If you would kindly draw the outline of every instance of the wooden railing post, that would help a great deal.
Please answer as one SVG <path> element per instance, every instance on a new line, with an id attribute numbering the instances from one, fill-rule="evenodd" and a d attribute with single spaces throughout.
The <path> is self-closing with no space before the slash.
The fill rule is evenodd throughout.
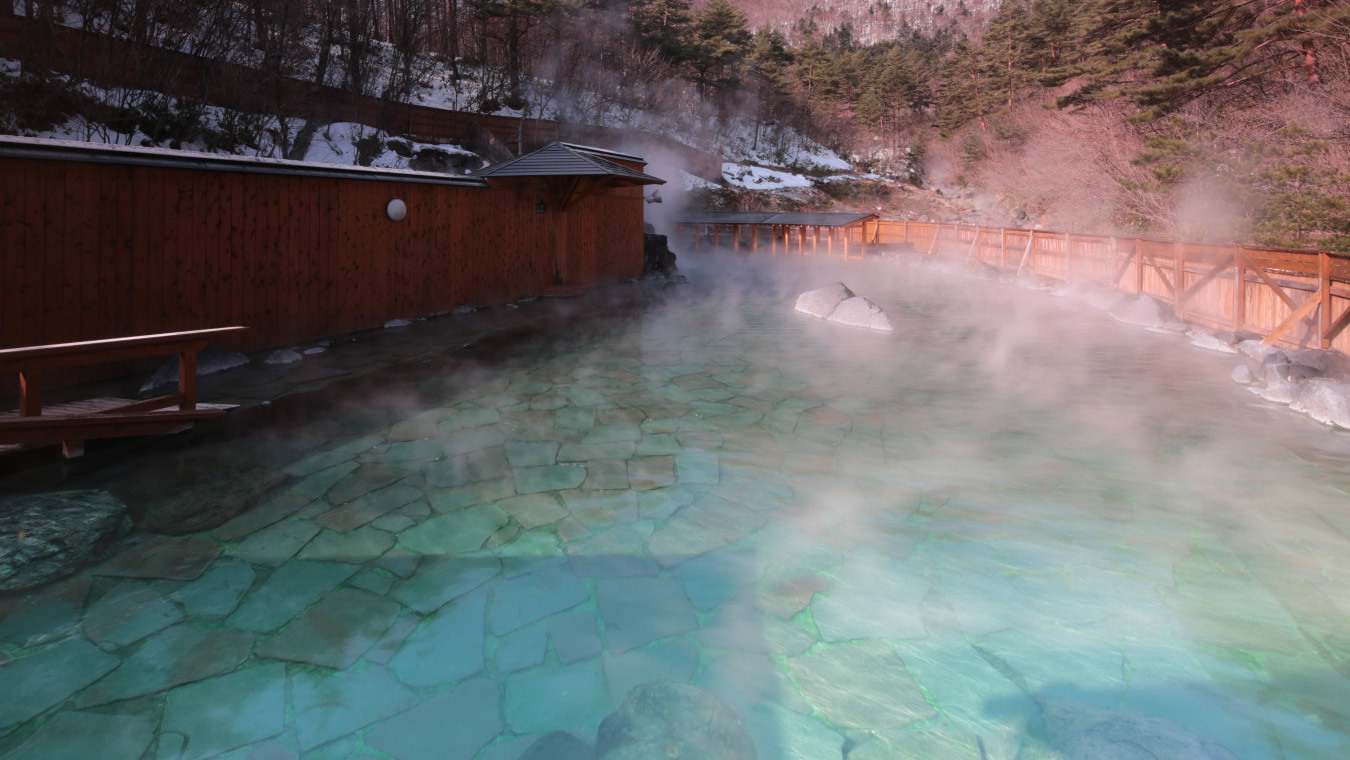
<path id="1" fill-rule="evenodd" d="M 1178 316 L 1182 316 L 1184 305 L 1183 299 L 1184 287 L 1184 247 L 1180 241 L 1174 241 L 1174 259 L 1175 281 L 1173 292 L 1174 307 Z"/>
<path id="2" fill-rule="evenodd" d="M 1065 282 L 1069 282 L 1071 278 L 1074 268 L 1071 256 L 1071 235 L 1067 231 L 1064 235 L 1064 271 L 1063 278 Z"/>
<path id="3" fill-rule="evenodd" d="M 941 222 L 935 224 L 933 234 L 927 254 L 931 256 L 937 248 L 938 239 L 940 235 L 941 227 Z"/>
<path id="4" fill-rule="evenodd" d="M 1007 259 L 1006 228 L 1000 226 L 1000 266 L 1006 269 L 1008 264 Z"/>
<path id="5" fill-rule="evenodd" d="M 1331 309 L 1332 305 L 1330 269 L 1330 255 L 1325 252 L 1319 252 L 1319 290 L 1320 302 L 1319 309 L 1320 313 L 1319 326 L 1319 348 L 1324 349 L 1330 348 L 1331 341 L 1332 319 Z"/>
<path id="6" fill-rule="evenodd" d="M 903 235 L 902 243 L 906 244 L 910 243 L 909 229 L 908 220 L 902 222 L 902 237 Z"/>
<path id="7" fill-rule="evenodd" d="M 1017 270 L 1017 275 L 1020 276 L 1025 266 L 1034 247 L 1035 241 L 1035 229 L 1029 231 L 1029 238 Z"/>
<path id="8" fill-rule="evenodd" d="M 1234 258 L 1235 284 L 1234 282 L 1233 324 L 1235 332 L 1242 330 L 1245 324 L 1246 291 L 1245 284 L 1245 277 L 1246 273 L 1244 256 L 1240 247 L 1234 246 L 1233 254 Z"/>
<path id="9" fill-rule="evenodd" d="M 42 379 L 42 370 L 37 368 L 19 369 L 19 416 L 40 416 L 42 403 L 41 383 Z"/>
<path id="10" fill-rule="evenodd" d="M 1136 294 L 1143 294 L 1144 290 L 1143 254 L 1139 239 L 1135 238 L 1133 242 L 1133 248 L 1135 256 L 1134 260 L 1135 264 L 1135 290 Z"/>

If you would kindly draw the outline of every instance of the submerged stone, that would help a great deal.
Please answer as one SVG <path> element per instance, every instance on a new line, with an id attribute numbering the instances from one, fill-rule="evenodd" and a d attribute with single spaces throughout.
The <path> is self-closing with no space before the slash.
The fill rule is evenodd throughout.
<path id="1" fill-rule="evenodd" d="M 933 717 L 936 713 L 910 675 L 903 661 L 882 641 L 868 640 L 851 643 L 789 660 L 792 675 L 807 699 L 836 726 L 876 730 L 903 727 L 911 723 Z"/>
<path id="2" fill-rule="evenodd" d="M 595 756 L 594 748 L 590 744 L 571 733 L 560 731 L 554 731 L 537 739 L 519 756 L 519 760 L 594 760 Z"/>
<path id="3" fill-rule="evenodd" d="M 515 468 L 514 481 L 517 492 L 521 494 L 528 494 L 549 491 L 555 491 L 579 487 L 586 477 L 587 471 L 586 466 L 573 464 Z"/>
<path id="4" fill-rule="evenodd" d="M 589 593 L 582 582 L 565 567 L 554 566 L 497 583 L 493 591 L 493 600 L 488 612 L 489 628 L 494 635 L 504 635 L 525 625 L 576 606 L 589 599 Z"/>
<path id="5" fill-rule="evenodd" d="M 827 318 L 841 302 L 856 296 L 843 282 L 837 282 L 831 285 L 805 292 L 799 295 L 795 304 L 795 310 L 804 313 L 821 318 Z"/>
<path id="6" fill-rule="evenodd" d="M 328 594 L 283 631 L 257 648 L 257 656 L 306 663 L 340 670 L 349 667 L 379 639 L 400 613 L 397 603 L 355 589 L 343 588 Z"/>
<path id="7" fill-rule="evenodd" d="M 121 554 L 98 569 L 97 575 L 178 580 L 192 580 L 198 577 L 205 569 L 222 551 L 221 545 L 201 535 L 181 538 L 162 538 L 151 540 Z"/>
<path id="8" fill-rule="evenodd" d="M 603 663 L 612 701 L 616 704 L 620 703 L 631 689 L 639 684 L 655 681 L 689 682 L 699 663 L 699 652 L 696 646 L 682 637 L 669 641 L 620 654 L 605 654 Z"/>
<path id="9" fill-rule="evenodd" d="M 73 638 L 51 646 L 0 667 L 0 729 L 31 719 L 51 707 L 64 701 L 77 691 L 102 677 L 120 664 L 116 658 L 98 649 L 83 639 Z"/>
<path id="10" fill-rule="evenodd" d="M 490 536 L 510 520 L 510 516 L 493 504 L 483 504 L 431 518 L 399 535 L 398 541 L 401 548 L 422 554 L 449 556 L 475 551 L 481 548 Z"/>
<path id="11" fill-rule="evenodd" d="M 382 668 L 375 667 L 363 670 L 328 674 L 320 672 L 300 672 L 291 676 L 292 705 L 300 749 L 306 751 L 333 740 L 353 733 L 370 724 L 400 712 L 416 702 L 415 694 L 396 681 Z"/>
<path id="12" fill-rule="evenodd" d="M 600 615 L 605 624 L 605 636 L 611 652 L 620 653 L 643 646 L 659 639 L 696 629 L 698 625 L 693 607 L 679 582 L 670 578 L 622 578 L 596 581 L 597 603 Z"/>
<path id="13" fill-rule="evenodd" d="M 101 558 L 115 542 L 131 528 L 126 505 L 109 493 L 95 489 L 0 497 L 0 524 L 6 527 L 0 534 L 0 591 L 26 589 L 55 581 L 68 576 Z"/>
<path id="14" fill-rule="evenodd" d="M 552 494 L 540 493 L 503 499 L 497 502 L 497 506 L 508 513 L 525 529 L 529 530 L 554 523 L 566 517 L 569 513 L 559 505 L 556 498 Z"/>
<path id="15" fill-rule="evenodd" d="M 381 556 L 393 546 L 396 539 L 389 533 L 370 526 L 366 526 L 347 533 L 324 531 L 311 540 L 296 557 L 301 560 L 335 561 L 357 564 L 367 563 Z M 404 518 L 408 524 L 412 524 L 412 519 Z"/>
<path id="16" fill-rule="evenodd" d="M 162 596 L 148 587 L 134 582 L 126 582 L 115 587 L 104 596 L 90 606 L 84 617 L 84 630 L 89 639 L 105 648 L 125 646 L 180 621 L 183 617 L 182 613 Z"/>
<path id="17" fill-rule="evenodd" d="M 617 710 L 602 721 L 596 735 L 596 760 L 648 760 L 652 758 L 698 758 L 708 760 L 753 760 L 758 756 L 750 737 L 742 726 L 742 717 L 714 693 L 688 684 L 659 681 L 639 685 L 630 690 Z"/>
<path id="18" fill-rule="evenodd" d="M 430 559 L 406 580 L 396 583 L 388 595 L 421 614 L 431 613 L 450 601 L 471 591 L 495 577 L 501 572 L 502 562 L 494 557 L 475 556 L 455 558 Z"/>
<path id="19" fill-rule="evenodd" d="M 200 760 L 277 735 L 282 732 L 285 716 L 285 666 L 279 663 L 260 666 L 179 687 L 168 694 L 160 731 L 181 734 L 186 738 L 181 760 Z"/>
<path id="20" fill-rule="evenodd" d="M 506 677 L 505 713 L 507 724 L 516 733 L 541 733 L 582 728 L 603 718 L 612 709 L 599 660 L 557 667 L 541 667 L 515 673 Z"/>
<path id="21" fill-rule="evenodd" d="M 284 564 L 312 539 L 321 530 L 320 526 L 309 520 L 305 520 L 298 517 L 290 517 L 260 530 L 247 537 L 239 544 L 230 548 L 228 554 L 258 565 L 278 567 Z"/>
<path id="22" fill-rule="evenodd" d="M 399 652 L 389 662 L 390 670 L 404 683 L 415 688 L 438 686 L 452 684 L 483 669 L 485 662 L 484 651 L 486 594 L 481 591 L 465 597 L 461 597 L 427 618 L 418 629 L 408 636 Z"/>
<path id="23" fill-rule="evenodd" d="M 279 628 L 322 597 L 328 591 L 355 573 L 358 568 L 353 565 L 323 562 L 295 561 L 283 565 L 232 614 L 224 621 L 227 627 L 258 632 L 270 632 Z"/>
<path id="24" fill-rule="evenodd" d="M 103 714 L 67 711 L 56 714 L 13 752 L 5 755 L 6 760 L 56 760 L 60 758 L 97 758 L 101 760 L 140 760 L 154 737 L 154 722 L 142 716 Z"/>
<path id="25" fill-rule="evenodd" d="M 826 319 L 831 322 L 848 326 L 860 327 L 880 331 L 893 331 L 894 327 L 885 311 L 868 299 L 861 297 L 854 297 L 841 302 Z"/>
<path id="26" fill-rule="evenodd" d="M 544 662 L 548 644 L 547 633 L 539 626 L 529 626 L 510 634 L 503 639 L 494 654 L 495 665 L 501 672 L 508 673 L 540 665 Z"/>
<path id="27" fill-rule="evenodd" d="M 83 693 L 79 700 L 79 706 L 84 707 L 145 695 L 230 672 L 248 657 L 254 638 L 251 634 L 212 630 L 185 624 L 169 628 L 150 638 L 116 670 Z"/>
<path id="28" fill-rule="evenodd" d="M 403 760 L 471 760 L 500 733 L 503 727 L 500 714 L 501 686 L 496 680 L 480 679 L 466 682 L 370 729 L 365 738 L 367 744 L 386 755 Z"/>
<path id="29" fill-rule="evenodd" d="M 181 604 L 190 618 L 224 617 L 234 610 L 245 592 L 253 585 L 256 575 L 249 563 L 238 560 L 226 560 L 217 564 L 198 579 L 171 594 L 171 598 Z"/>

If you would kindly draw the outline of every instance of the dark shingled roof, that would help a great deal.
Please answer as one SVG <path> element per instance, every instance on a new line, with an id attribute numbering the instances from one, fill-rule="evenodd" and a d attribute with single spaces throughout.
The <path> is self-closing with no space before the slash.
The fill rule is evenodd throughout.
<path id="1" fill-rule="evenodd" d="M 475 177 L 608 176 L 625 179 L 634 184 L 665 184 L 664 180 L 621 165 L 602 156 L 607 156 L 641 163 L 642 159 L 601 149 L 558 142 L 554 142 L 536 151 L 502 163 L 487 167 L 475 173 Z"/>
<path id="2" fill-rule="evenodd" d="M 876 218 L 877 215 L 868 213 L 776 213 L 716 212 L 690 212 L 678 219 L 676 223 L 689 224 L 744 224 L 767 225 L 798 225 L 832 227 L 841 227 L 856 223 L 866 219 Z"/>

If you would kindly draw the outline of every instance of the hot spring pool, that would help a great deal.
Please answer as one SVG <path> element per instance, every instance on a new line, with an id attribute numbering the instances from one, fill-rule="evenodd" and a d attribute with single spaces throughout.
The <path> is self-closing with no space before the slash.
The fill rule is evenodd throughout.
<path id="1" fill-rule="evenodd" d="M 643 292 L 646 304 L 605 312 L 591 295 L 572 304 L 569 319 L 536 319 L 533 334 L 486 356 L 451 386 L 433 370 L 448 346 L 435 319 L 413 337 L 376 336 L 415 358 L 368 383 L 325 414 L 287 420 L 287 430 L 232 439 L 229 447 L 255 451 L 236 477 L 286 478 L 259 507 L 210 532 L 140 543 L 96 569 L 0 608 L 0 758 L 394 758 L 401 760 L 730 757 L 874 760 L 881 758 L 1347 758 L 1350 742 L 1350 437 L 1258 400 L 1227 380 L 1235 359 L 1131 328 L 1043 293 L 903 265 L 682 256 L 689 285 Z M 832 325 L 791 311 L 795 293 L 841 279 L 888 310 L 901 329 L 887 336 Z M 171 450 L 59 485 L 150 492 Z M 384 411 L 349 425 L 340 418 L 362 405 Z"/>

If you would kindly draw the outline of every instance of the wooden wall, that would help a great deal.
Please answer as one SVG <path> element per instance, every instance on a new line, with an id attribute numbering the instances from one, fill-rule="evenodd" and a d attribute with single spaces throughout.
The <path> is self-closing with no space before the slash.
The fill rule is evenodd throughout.
<path id="1" fill-rule="evenodd" d="M 1185 319 L 1219 329 L 1243 329 L 1265 336 L 1278 332 L 1278 345 L 1334 348 L 1350 355 L 1350 267 L 1349 254 L 1192 243 L 960 225 L 884 220 L 876 234 L 880 244 L 907 245 L 923 253 L 958 256 L 1063 281 L 1096 280 L 1130 293 L 1145 293 L 1172 305 Z M 1284 324 L 1293 311 L 1315 297 L 1321 303 L 1304 319 L 1292 325 Z"/>
<path id="2" fill-rule="evenodd" d="M 535 212 L 536 197 L 529 191 L 452 185 L 58 160 L 0 157 L 0 348 L 240 324 L 252 329 L 223 347 L 238 351 L 270 348 L 382 325 L 388 319 L 442 313 L 460 304 L 486 305 L 539 293 L 553 282 L 555 221 Z M 591 284 L 634 277 L 642 270 L 642 203 L 640 189 L 621 189 L 584 199 L 568 211 L 569 241 L 577 271 L 564 273 L 574 281 Z M 403 199 L 409 211 L 401 222 L 388 220 L 384 207 L 393 198 Z"/>

